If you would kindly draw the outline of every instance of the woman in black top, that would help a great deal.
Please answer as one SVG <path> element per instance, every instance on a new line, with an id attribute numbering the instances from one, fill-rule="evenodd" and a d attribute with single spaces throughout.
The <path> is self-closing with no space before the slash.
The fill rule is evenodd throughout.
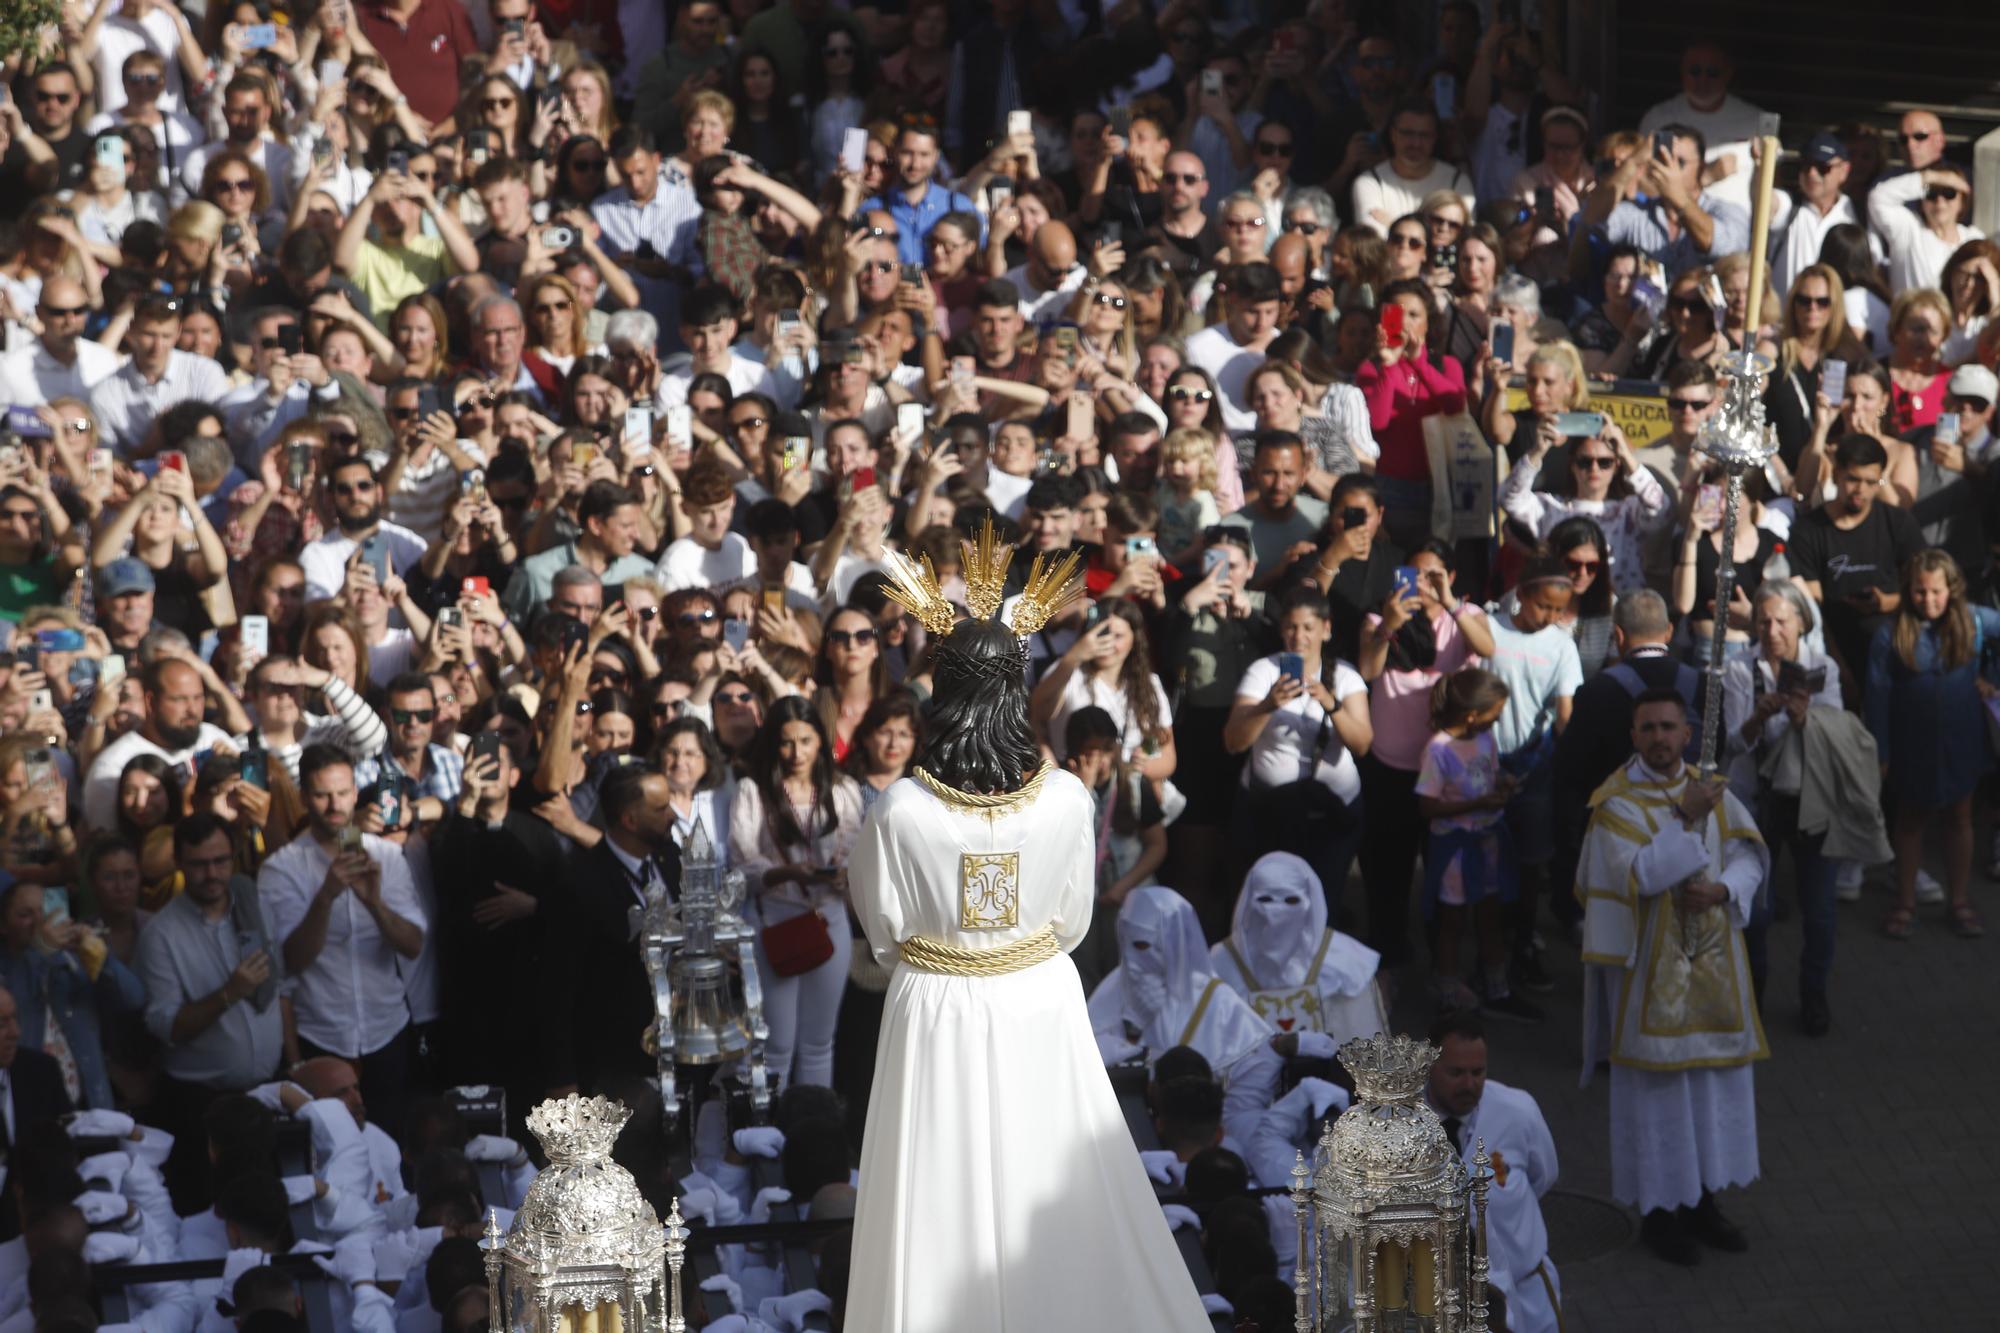
<path id="1" fill-rule="evenodd" d="M 128 540 L 131 554 L 153 574 L 156 620 L 180 630 L 196 641 L 213 624 L 200 595 L 227 575 L 228 561 L 224 546 L 195 498 L 184 455 L 174 467 L 165 462 L 133 499 L 103 522 L 92 546 L 92 568 L 101 571 L 126 554 Z"/>
<path id="2" fill-rule="evenodd" d="M 1682 499 L 1683 528 L 1672 577 L 1673 606 L 1677 616 L 1686 617 L 1689 634 L 1704 660 L 1715 613 L 1715 581 L 1720 562 L 1723 510 L 1722 479 L 1718 470 L 1692 475 Z M 1736 568 L 1734 592 L 1730 600 L 1726 637 L 1730 643 L 1749 646 L 1753 614 L 1750 593 L 1762 585 L 1772 573 L 1765 566 L 1780 550 L 1777 536 L 1762 526 L 1767 483 L 1760 469 L 1747 474 L 1735 535 L 1734 558 Z"/>
<path id="3" fill-rule="evenodd" d="M 1865 349 L 1853 335 L 1845 316 L 1845 288 L 1838 274 L 1827 264 L 1815 264 L 1802 271 L 1794 281 L 1785 303 L 1778 363 L 1765 396 L 1767 416 L 1777 430 L 1781 457 L 1788 468 L 1795 468 L 1799 454 L 1813 434 L 1813 403 L 1819 393 L 1824 362 L 1836 358 L 1855 368 L 1867 359 Z"/>

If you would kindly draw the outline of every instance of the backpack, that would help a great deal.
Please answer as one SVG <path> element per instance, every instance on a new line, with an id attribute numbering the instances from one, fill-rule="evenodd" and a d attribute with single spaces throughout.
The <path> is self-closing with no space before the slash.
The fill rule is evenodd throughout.
<path id="1" fill-rule="evenodd" d="M 1704 728 L 1702 685 L 1705 673 L 1684 662 L 1677 662 L 1673 687 L 1684 701 L 1690 725 L 1691 735 L 1682 757 L 1690 764 L 1699 764 Z M 1649 688 L 1642 677 L 1629 663 L 1621 662 L 1605 668 L 1603 674 L 1613 679 L 1635 700 Z"/>

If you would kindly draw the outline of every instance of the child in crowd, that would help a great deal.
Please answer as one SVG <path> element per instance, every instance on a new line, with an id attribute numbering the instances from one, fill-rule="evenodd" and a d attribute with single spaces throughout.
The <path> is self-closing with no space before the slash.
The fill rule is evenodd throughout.
<path id="1" fill-rule="evenodd" d="M 1158 543 L 1167 561 L 1180 565 L 1195 558 L 1203 529 L 1220 521 L 1221 513 L 1216 497 L 1218 482 L 1214 437 L 1199 427 L 1181 427 L 1170 432 L 1161 444 L 1160 476 L 1155 497 L 1159 510 Z"/>
<path id="2" fill-rule="evenodd" d="M 1470 666 L 1438 681 L 1431 692 L 1431 721 L 1436 733 L 1427 744 L 1415 789 L 1422 814 L 1429 820 L 1424 905 L 1426 920 L 1434 922 L 1437 999 L 1442 1010 L 1478 1007 L 1481 1001 L 1460 978 L 1459 949 L 1466 909 L 1472 907 L 1488 1005 L 1505 1005 L 1509 996 L 1508 951 L 1501 918 L 1501 903 L 1514 900 L 1516 888 L 1505 812 L 1517 780 L 1502 770 L 1493 728 L 1508 704 L 1509 689 L 1495 674 Z"/>

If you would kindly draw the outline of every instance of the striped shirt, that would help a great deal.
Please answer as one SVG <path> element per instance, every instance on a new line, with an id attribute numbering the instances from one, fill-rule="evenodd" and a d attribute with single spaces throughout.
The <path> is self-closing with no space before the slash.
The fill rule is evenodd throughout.
<path id="1" fill-rule="evenodd" d="M 396 523 L 419 535 L 429 544 L 439 541 L 445 516 L 461 494 L 461 476 L 448 454 L 434 447 L 421 464 L 406 462 L 387 504 L 389 517 Z M 483 467 L 487 460 L 476 444 L 461 439 L 457 446 Z"/>

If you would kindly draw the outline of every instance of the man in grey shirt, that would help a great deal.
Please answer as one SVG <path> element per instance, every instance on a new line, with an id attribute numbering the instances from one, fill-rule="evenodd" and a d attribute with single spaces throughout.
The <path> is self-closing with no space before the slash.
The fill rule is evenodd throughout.
<path id="1" fill-rule="evenodd" d="M 282 1053 L 283 1024 L 279 999 L 279 958 L 270 947 L 253 879 L 234 873 L 234 844 L 228 824 L 205 810 L 186 817 L 175 826 L 174 851 L 185 889 L 145 925 L 137 943 L 136 966 L 147 992 L 146 1026 L 165 1046 L 161 1107 L 177 1142 L 165 1172 L 178 1210 L 185 1214 L 206 1188 L 205 1134 L 201 1118 L 216 1097 L 253 1088 L 274 1076 Z"/>

